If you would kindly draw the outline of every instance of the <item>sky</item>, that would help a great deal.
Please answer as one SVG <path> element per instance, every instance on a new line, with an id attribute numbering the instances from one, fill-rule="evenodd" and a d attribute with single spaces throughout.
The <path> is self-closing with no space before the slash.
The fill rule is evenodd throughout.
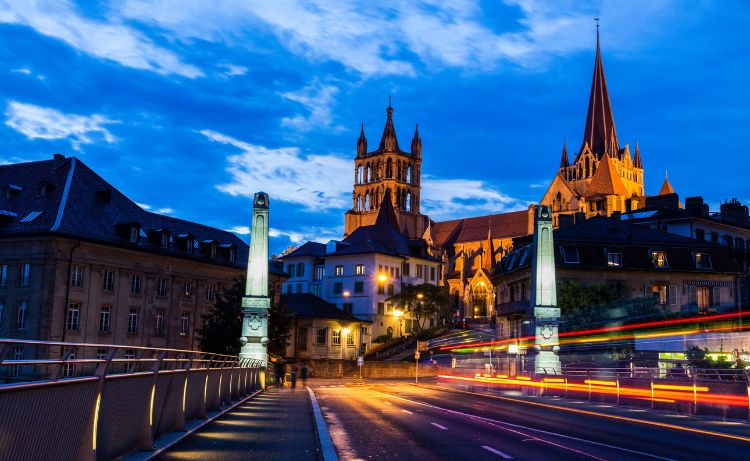
<path id="1" fill-rule="evenodd" d="M 423 143 L 422 211 L 437 221 L 521 209 L 539 201 L 556 172 L 564 139 L 571 154 L 580 148 L 595 55 L 595 16 L 600 18 L 603 62 L 620 143 L 639 144 L 645 169 L 646 194 L 656 194 L 666 174 L 681 198 L 701 194 L 716 211 L 722 200 L 735 197 L 750 205 L 750 128 L 750 58 L 746 48 L 750 40 L 750 3 L 739 1 L 544 1 L 538 0 L 367 2 L 320 0 L 229 0 L 210 2 L 193 0 L 43 1 L 0 1 L 0 164 L 50 159 L 55 152 L 77 157 L 145 209 L 237 232 L 247 240 L 253 193 L 262 190 L 271 195 L 271 252 L 311 240 L 324 241 L 342 237 L 345 211 L 350 207 L 357 137 L 362 122 L 371 148 L 380 142 L 389 94 L 393 97 L 394 120 L 401 147 L 408 148 L 417 122 Z"/>

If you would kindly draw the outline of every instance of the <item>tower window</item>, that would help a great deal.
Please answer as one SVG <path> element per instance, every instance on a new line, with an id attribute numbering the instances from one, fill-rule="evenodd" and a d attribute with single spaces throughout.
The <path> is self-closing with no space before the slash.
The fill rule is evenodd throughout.
<path id="1" fill-rule="evenodd" d="M 653 265 L 658 268 L 664 268 L 668 267 L 668 262 L 666 252 L 662 250 L 651 250 L 651 256 Z"/>

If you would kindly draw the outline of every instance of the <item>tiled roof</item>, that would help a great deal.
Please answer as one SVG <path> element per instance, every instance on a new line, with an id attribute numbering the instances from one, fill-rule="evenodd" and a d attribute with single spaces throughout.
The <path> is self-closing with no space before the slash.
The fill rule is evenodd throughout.
<path id="1" fill-rule="evenodd" d="M 674 194 L 675 192 L 670 182 L 665 177 L 664 183 L 663 183 L 659 192 L 658 195 L 663 195 Z"/>
<path id="2" fill-rule="evenodd" d="M 13 184 L 22 187 L 7 198 L 4 192 L 0 197 L 0 208 L 14 212 L 18 216 L 0 223 L 0 237 L 18 235 L 53 233 L 142 250 L 169 254 L 175 256 L 240 267 L 245 267 L 249 248 L 243 241 L 232 233 L 197 223 L 149 212 L 141 208 L 102 178 L 77 158 L 58 156 L 53 160 L 23 163 L 0 166 L 0 185 Z M 220 258 L 213 258 L 198 245 L 191 254 L 173 245 L 167 249 L 162 249 L 158 238 L 149 238 L 161 229 L 167 229 L 175 236 L 189 234 L 199 241 L 218 241 Z M 141 232 L 138 243 L 130 243 L 122 225 L 138 224 Z M 235 263 L 228 263 L 228 250 L 233 247 L 237 249 Z M 43 211 L 36 218 L 27 222 L 21 221 L 33 211 Z M 41 195 L 42 184 L 46 185 L 45 195 Z"/>
<path id="3" fill-rule="evenodd" d="M 348 322 L 354 322 L 371 323 L 357 318 L 352 315 L 345 312 L 334 305 L 310 293 L 296 293 L 294 294 L 286 294 L 282 295 L 282 299 L 285 303 L 287 307 L 295 316 L 312 318 L 341 320 Z"/>
<path id="4" fill-rule="evenodd" d="M 309 241 L 302 245 L 283 257 L 283 259 L 287 259 L 299 257 L 321 257 L 325 256 L 326 252 L 326 245 L 321 243 Z"/>
<path id="5" fill-rule="evenodd" d="M 462 219 L 432 223 L 432 238 L 440 246 L 451 244 L 486 240 L 490 226 L 493 239 L 509 238 L 527 235 L 529 215 L 527 210 L 517 211 Z"/>
<path id="6" fill-rule="evenodd" d="M 592 178 L 586 193 L 587 197 L 612 195 L 627 196 L 629 195 L 622 181 L 617 173 L 616 168 L 611 157 L 605 155 L 599 163 L 597 169 Z"/>

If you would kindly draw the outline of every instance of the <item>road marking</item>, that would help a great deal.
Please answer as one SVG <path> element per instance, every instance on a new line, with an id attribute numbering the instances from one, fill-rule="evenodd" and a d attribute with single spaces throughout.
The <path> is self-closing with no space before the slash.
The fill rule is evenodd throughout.
<path id="1" fill-rule="evenodd" d="M 458 411 L 395 395 L 386 393 L 382 391 L 377 391 L 392 397 L 420 405 L 450 413 L 461 415 L 473 419 L 478 420 L 523 436 L 531 437 L 535 440 L 568 450 L 596 459 L 602 459 L 588 453 L 550 441 L 531 436 L 509 428 L 521 429 L 561 438 L 603 447 L 667 461 L 677 461 L 671 458 L 667 458 L 652 454 L 584 439 L 553 432 L 545 431 L 540 429 L 524 426 Z M 441 390 L 425 386 L 420 386 L 428 389 Z M 463 391 L 457 391 L 472 394 L 476 393 Z M 485 394 L 475 394 L 483 396 Z"/>
<path id="2" fill-rule="evenodd" d="M 414 414 L 411 411 L 404 409 L 400 411 L 407 413 L 408 414 Z"/>
<path id="3" fill-rule="evenodd" d="M 447 428 L 437 423 L 433 422 L 430 424 L 438 428 L 443 430 L 447 430 Z"/>
<path id="4" fill-rule="evenodd" d="M 512 456 L 509 455 L 503 452 L 488 446 L 482 446 L 482 448 L 483 448 L 506 459 L 512 459 Z"/>
<path id="5" fill-rule="evenodd" d="M 312 408 L 313 409 L 314 421 L 316 427 L 321 448 L 322 456 L 324 461 L 338 461 L 337 454 L 326 424 L 313 390 L 308 385 L 306 387 L 308 391 Z"/>

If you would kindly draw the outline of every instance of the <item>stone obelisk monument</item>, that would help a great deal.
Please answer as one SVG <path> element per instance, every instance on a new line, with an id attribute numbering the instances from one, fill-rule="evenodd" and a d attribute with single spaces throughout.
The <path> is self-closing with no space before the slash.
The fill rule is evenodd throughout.
<path id="1" fill-rule="evenodd" d="M 268 311 L 270 307 L 270 300 L 268 296 L 268 269 L 269 195 L 263 192 L 259 192 L 254 195 L 251 237 L 247 270 L 245 295 L 242 300 L 242 310 L 243 318 L 240 357 L 263 361 L 263 368 L 267 365 L 268 357 L 266 347 L 268 343 Z"/>
<path id="2" fill-rule="evenodd" d="M 558 354 L 559 350 L 558 325 L 561 309 L 557 307 L 556 290 L 555 263 L 551 209 L 547 206 L 539 205 L 535 212 L 535 227 L 533 238 L 532 280 L 531 303 L 533 310 L 535 330 L 535 343 L 534 372 L 551 374 L 561 372 L 561 366 Z"/>

